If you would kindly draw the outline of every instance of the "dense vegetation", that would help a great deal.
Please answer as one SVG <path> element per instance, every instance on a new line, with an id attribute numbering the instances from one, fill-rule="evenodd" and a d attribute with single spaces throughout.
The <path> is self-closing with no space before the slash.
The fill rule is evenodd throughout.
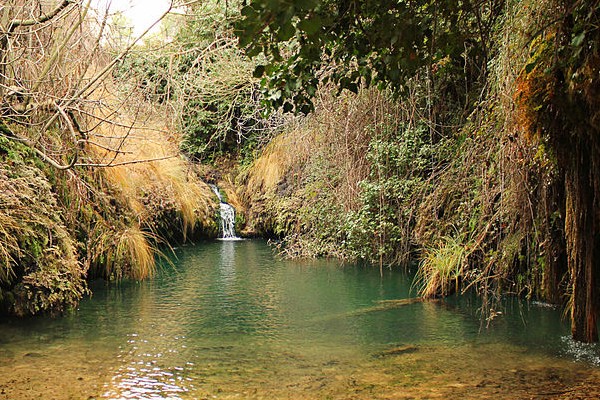
<path id="1" fill-rule="evenodd" d="M 117 92 L 108 74 L 128 49 L 113 50 L 108 43 L 102 46 L 108 15 L 93 16 L 89 5 L 67 0 L 48 5 L 44 2 L 16 0 L 5 2 L 0 9 L 0 311 L 22 316 L 40 313 L 58 314 L 73 308 L 88 291 L 87 280 L 100 277 L 111 280 L 128 278 L 142 279 L 153 274 L 155 259 L 166 239 L 181 240 L 190 234 L 215 235 L 214 202 L 209 187 L 195 178 L 191 166 L 179 157 L 177 147 L 165 121 L 156 121 L 159 110 L 133 90 L 124 95 Z"/>
<path id="2" fill-rule="evenodd" d="M 488 302 L 486 318 L 494 318 L 497 298 L 510 293 L 564 305 L 570 312 L 574 338 L 584 341 L 597 341 L 600 304 L 600 146 L 598 130 L 599 1 L 451 1 L 257 0 L 242 3 L 211 1 L 186 6 L 186 16 L 170 15 L 162 22 L 169 32 L 130 46 L 101 39 L 108 17 L 92 24 L 86 7 L 67 0 L 40 13 L 38 1 L 15 1 L 1 10 L 0 66 L 2 186 L 20 188 L 0 193 L 0 296 L 5 308 L 17 314 L 65 310 L 87 292 L 86 278 L 144 278 L 151 270 L 159 242 L 184 238 L 190 233 L 215 235 L 214 202 L 204 181 L 219 184 L 239 211 L 239 227 L 245 234 L 275 237 L 282 255 L 293 257 L 329 257 L 368 262 L 383 268 L 417 263 L 418 288 L 423 296 L 435 297 L 475 288 Z M 34 213 L 27 204 L 40 205 Z M 187 160 L 172 156 L 180 151 Z"/>
<path id="3" fill-rule="evenodd" d="M 369 122 L 357 128 L 363 133 L 348 133 L 349 113 L 337 129 L 312 136 L 312 149 L 286 166 L 294 177 L 299 162 L 302 169 L 291 190 L 267 192 L 266 207 L 272 213 L 266 228 L 284 237 L 287 252 L 364 258 L 384 264 L 402 263 L 414 256 L 422 260 L 419 270 L 423 295 L 441 296 L 459 288 L 478 287 L 485 296 L 512 292 L 570 305 L 573 336 L 582 341 L 597 341 L 599 238 L 598 134 L 596 120 L 598 1 L 493 2 L 400 2 L 310 1 L 298 3 L 255 0 L 240 11 L 245 17 L 239 24 L 241 43 L 251 55 L 263 53 L 266 61 L 254 70 L 263 77 L 266 98 L 273 105 L 304 112 L 312 108 L 318 86 L 332 82 L 337 87 L 359 93 L 354 110 L 370 109 Z M 395 106 L 377 108 L 365 101 L 363 87 L 374 86 L 394 96 Z M 299 210 L 281 219 L 282 208 Z M 340 195 L 352 191 L 352 201 Z"/>
<path id="4" fill-rule="evenodd" d="M 260 145 L 257 141 L 266 141 L 271 133 L 275 132 L 280 123 L 280 116 L 275 113 L 267 118 L 260 102 L 258 82 L 252 75 L 256 63 L 244 56 L 229 25 L 231 10 L 217 0 L 189 6 L 190 17 L 183 19 L 176 15 L 164 22 L 176 26 L 173 40 L 163 44 L 160 37 L 148 40 L 142 45 L 136 47 L 117 67 L 113 74 L 122 85 L 141 91 L 146 99 L 154 103 L 167 104 L 173 111 L 182 135 L 181 149 L 189 158 L 199 162 L 212 162 L 223 157 L 242 157 Z M 159 46 L 161 51 L 152 51 Z"/>

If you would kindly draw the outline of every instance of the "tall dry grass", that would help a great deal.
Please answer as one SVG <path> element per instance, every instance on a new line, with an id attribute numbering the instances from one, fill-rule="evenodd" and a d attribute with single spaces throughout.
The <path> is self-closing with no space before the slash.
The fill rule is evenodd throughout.
<path id="1" fill-rule="evenodd" d="M 310 175 L 310 168 L 318 168 L 316 158 L 322 158 L 328 169 L 336 171 L 342 179 L 330 183 L 336 185 L 337 198 L 345 209 L 354 209 L 357 205 L 359 183 L 368 176 L 370 169 L 366 156 L 371 138 L 377 129 L 382 129 L 384 124 L 394 120 L 399 120 L 400 109 L 384 94 L 376 90 L 364 90 L 358 95 L 346 93 L 336 97 L 331 89 L 323 89 L 316 100 L 316 112 L 308 117 L 293 121 L 284 132 L 269 143 L 244 177 L 249 193 L 264 193 L 274 189 L 286 179 L 292 179 L 291 184 L 302 185 L 301 179 Z"/>
<path id="2" fill-rule="evenodd" d="M 25 236 L 31 234 L 31 228 L 23 224 L 23 220 L 10 214 L 7 209 L 0 210 L 0 283 L 8 284 L 16 277 L 13 268 L 18 258 L 22 253 L 18 241 L 18 237 Z"/>
<path id="3" fill-rule="evenodd" d="M 216 230 L 214 218 L 216 214 L 213 194 L 209 186 L 199 179 L 192 164 L 181 156 L 178 145 L 179 138 L 165 116 L 168 110 L 155 106 L 130 93 L 126 104 L 113 86 L 107 83 L 95 95 L 102 99 L 102 107 L 97 108 L 89 118 L 92 124 L 95 120 L 97 127 L 90 133 L 87 151 L 90 156 L 89 163 L 100 167 L 103 178 L 123 203 L 131 217 L 116 224 L 106 224 L 101 221 L 95 226 L 91 263 L 105 266 L 102 275 L 108 277 L 142 279 L 153 274 L 155 256 L 160 254 L 159 246 L 173 240 L 186 240 L 190 234 L 200 231 L 209 233 Z"/>
<path id="4" fill-rule="evenodd" d="M 469 247 L 462 238 L 444 237 L 442 243 L 438 246 L 425 249 L 421 263 L 418 269 L 414 284 L 418 289 L 420 295 L 427 298 L 442 297 L 446 296 L 459 290 L 460 284 L 468 268 Z"/>
<path id="5" fill-rule="evenodd" d="M 148 233 L 141 230 L 136 224 L 129 226 L 112 227 L 104 226 L 98 226 L 95 231 L 97 235 L 91 242 L 91 263 L 102 267 L 101 274 L 108 279 L 115 280 L 126 278 L 141 280 L 153 275 L 155 271 L 155 257 L 161 252 L 156 246 L 156 239 Z"/>
<path id="6" fill-rule="evenodd" d="M 96 115 L 96 119 L 111 118 L 112 124 L 101 124 L 96 130 L 94 143 L 89 147 L 98 163 L 111 165 L 104 172 L 109 181 L 119 189 L 136 215 L 138 222 L 142 227 L 151 228 L 157 224 L 161 213 L 174 211 L 180 231 L 184 236 L 193 232 L 198 224 L 207 229 L 214 223 L 214 201 L 210 187 L 199 179 L 192 164 L 181 155 L 179 149 L 180 138 L 167 118 L 162 117 L 170 112 L 166 106 L 162 107 L 153 105 L 133 95 L 127 105 L 124 104 L 120 113 L 111 116 L 104 114 Z M 103 102 L 110 105 L 103 110 L 110 110 L 120 105 L 120 101 L 107 85 L 102 94 Z M 110 102 L 115 103 L 111 108 Z"/>

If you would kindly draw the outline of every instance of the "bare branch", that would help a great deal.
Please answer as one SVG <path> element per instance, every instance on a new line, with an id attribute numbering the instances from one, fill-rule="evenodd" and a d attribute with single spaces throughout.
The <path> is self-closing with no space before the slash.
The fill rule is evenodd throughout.
<path id="1" fill-rule="evenodd" d="M 18 27 L 29 26 L 40 24 L 48 21 L 52 19 L 71 4 L 75 4 L 78 2 L 75 0 L 63 0 L 56 8 L 47 14 L 43 14 L 36 18 L 28 19 L 21 19 L 23 20 L 16 19 L 11 21 L 8 26 L 7 33 L 11 32 Z"/>
<path id="2" fill-rule="evenodd" d="M 169 8 L 158 18 L 142 33 L 134 40 L 118 55 L 99 72 L 95 76 L 91 78 L 89 82 L 76 92 L 72 98 L 63 103 L 63 106 L 67 107 L 71 105 L 84 95 L 89 90 L 97 84 L 100 79 L 101 79 L 113 69 L 117 63 L 121 61 L 142 38 L 171 11 L 173 7 L 173 3 L 171 1 Z M 46 125 L 46 129 L 55 121 L 59 114 L 55 114 L 52 118 L 49 119 Z"/>
<path id="3" fill-rule="evenodd" d="M 65 165 L 60 164 L 45 153 L 37 148 L 33 146 L 30 139 L 19 136 L 7 127 L 5 126 L 3 127 L 8 131 L 8 135 L 4 132 L 0 132 L 0 136 L 23 143 L 29 147 L 41 158 L 46 162 L 56 168 L 60 170 L 66 170 L 70 169 L 74 166 L 77 159 L 78 158 L 74 157 L 69 164 Z"/>
<path id="4" fill-rule="evenodd" d="M 73 165 L 76 167 L 91 167 L 104 168 L 115 167 L 134 164 L 154 162 L 157 161 L 161 161 L 180 157 L 179 153 L 174 155 L 147 159 L 142 159 L 127 161 L 120 162 L 116 163 L 114 162 L 110 162 L 105 164 L 97 163 L 77 163 Z"/>
<path id="5" fill-rule="evenodd" d="M 79 18 L 76 24 L 74 24 L 67 34 L 62 40 L 61 44 L 57 47 L 52 55 L 46 64 L 45 68 L 43 70 L 39 75 L 37 80 L 32 88 L 31 92 L 36 92 L 37 90 L 55 62 L 77 29 L 81 26 L 88 11 L 90 6 L 90 0 L 88 0 L 85 6 L 82 14 Z M 70 0 L 65 0 L 66 2 L 70 2 Z M 27 105 L 28 101 L 25 102 Z"/>
<path id="6" fill-rule="evenodd" d="M 112 148 L 91 140 L 82 140 L 79 142 L 95 146 L 101 148 L 110 152 L 121 154 L 133 154 L 133 152 L 131 151 L 126 151 Z"/>

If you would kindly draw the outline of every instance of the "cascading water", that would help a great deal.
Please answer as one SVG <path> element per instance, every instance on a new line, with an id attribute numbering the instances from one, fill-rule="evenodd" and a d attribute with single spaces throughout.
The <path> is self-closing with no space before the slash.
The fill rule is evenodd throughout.
<path id="1" fill-rule="evenodd" d="M 220 212 L 222 239 L 238 239 L 235 233 L 235 211 L 234 207 L 227 203 L 223 201 L 222 197 L 219 190 L 217 186 L 211 185 L 212 190 L 216 195 L 219 200 L 220 204 Z"/>

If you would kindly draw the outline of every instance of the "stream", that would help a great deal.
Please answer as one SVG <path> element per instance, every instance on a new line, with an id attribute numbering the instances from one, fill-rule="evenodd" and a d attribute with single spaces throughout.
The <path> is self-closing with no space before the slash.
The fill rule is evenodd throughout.
<path id="1" fill-rule="evenodd" d="M 61 318 L 0 319 L 0 399 L 380 399 L 595 398 L 600 392 L 600 346 L 576 344 L 569 339 L 569 328 L 560 309 L 541 303 L 507 300 L 500 314 L 487 326 L 479 317 L 480 302 L 473 296 L 454 297 L 441 301 L 399 303 L 391 301 L 415 296 L 410 272 L 385 271 L 382 278 L 377 268 L 325 260 L 289 261 L 277 259 L 263 240 L 207 242 L 177 249 L 173 265 L 163 263 L 155 279 L 142 282 L 124 282 L 119 284 L 91 283 L 93 296 L 81 302 L 79 309 Z"/>

